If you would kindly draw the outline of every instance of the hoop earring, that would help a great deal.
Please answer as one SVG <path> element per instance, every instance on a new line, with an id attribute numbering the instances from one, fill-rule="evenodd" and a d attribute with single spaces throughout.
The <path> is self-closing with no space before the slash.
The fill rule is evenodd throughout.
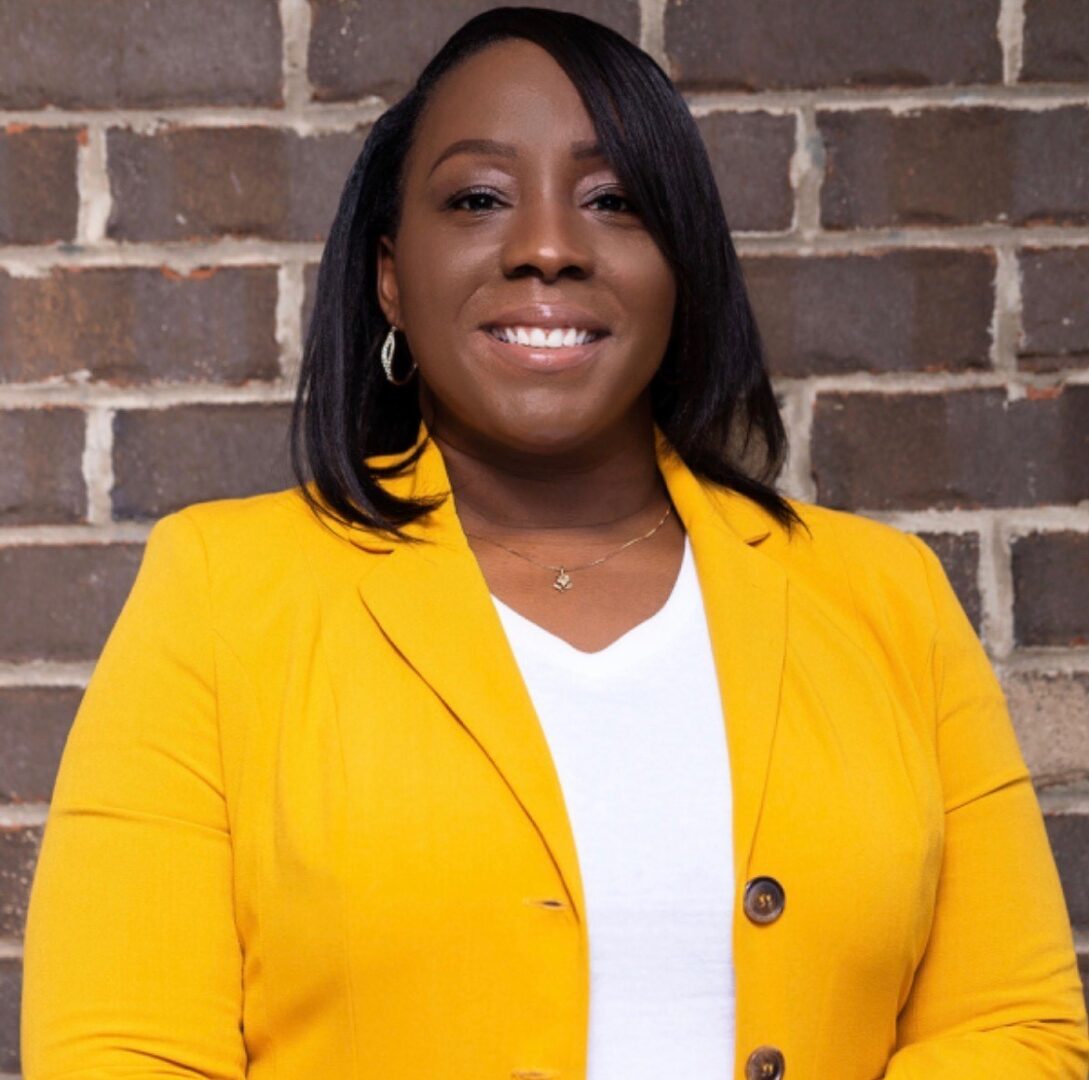
<path id="1" fill-rule="evenodd" d="M 404 378 L 396 379 L 393 374 L 393 359 L 396 341 L 395 336 L 396 328 L 391 326 L 383 343 L 381 351 L 381 361 L 387 381 L 396 386 L 404 385 L 410 381 L 418 366 L 414 359 L 411 368 Z"/>

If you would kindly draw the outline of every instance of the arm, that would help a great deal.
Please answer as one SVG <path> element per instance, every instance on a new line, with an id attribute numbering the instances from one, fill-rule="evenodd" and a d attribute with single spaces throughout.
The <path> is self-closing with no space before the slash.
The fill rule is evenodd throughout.
<path id="1" fill-rule="evenodd" d="M 911 538 L 923 555 L 935 610 L 936 626 L 931 659 L 938 759 L 945 798 L 945 848 L 929 943 L 898 1021 L 898 1041 L 885 1080 L 994 1080 L 1085 1079 L 1089 1058 L 1085 1009 L 1063 894 L 1028 771 L 1023 762 L 998 680 L 935 555 L 918 538 Z"/>
<path id="2" fill-rule="evenodd" d="M 241 1032 L 242 966 L 232 904 L 232 851 L 222 781 L 208 575 L 202 539 L 183 513 L 162 519 L 152 530 L 136 582 L 99 659 L 68 738 L 57 777 L 32 887 L 25 935 L 21 1041 L 25 1080 L 193 1077 L 233 1080 L 246 1076 L 246 1055 Z"/>

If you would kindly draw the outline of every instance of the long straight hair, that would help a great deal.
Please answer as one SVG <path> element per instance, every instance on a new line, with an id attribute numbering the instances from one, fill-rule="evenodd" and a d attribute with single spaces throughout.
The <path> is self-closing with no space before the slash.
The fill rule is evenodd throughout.
<path id="1" fill-rule="evenodd" d="M 459 28 L 425 67 L 412 89 L 375 121 L 345 183 L 319 267 L 313 313 L 307 331 L 291 426 L 291 467 L 311 507 L 344 523 L 407 539 L 401 528 L 435 508 L 444 498 L 401 499 L 378 482 L 413 466 L 424 446 L 411 455 L 421 420 L 418 398 L 387 383 L 377 358 L 388 327 L 378 301 L 376 275 L 379 237 L 397 234 L 403 197 L 405 162 L 421 115 L 443 74 L 493 42 L 522 37 L 548 50 L 570 78 L 589 113 L 605 157 L 640 210 L 642 222 L 673 269 L 677 286 L 672 335 L 649 387 L 654 420 L 692 473 L 752 499 L 789 531 L 802 520 L 773 486 L 786 452 L 786 434 L 766 368 L 760 338 L 704 143 L 688 106 L 668 76 L 650 56 L 605 25 L 576 14 L 535 7 L 497 7 L 473 17 Z M 384 470 L 366 461 L 368 455 L 406 453 Z"/>

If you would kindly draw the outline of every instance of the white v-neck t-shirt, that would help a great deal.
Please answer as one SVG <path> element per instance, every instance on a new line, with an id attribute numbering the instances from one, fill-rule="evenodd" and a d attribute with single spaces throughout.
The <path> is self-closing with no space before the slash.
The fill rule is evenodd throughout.
<path id="1" fill-rule="evenodd" d="M 681 572 L 664 607 L 601 651 L 584 653 L 492 596 L 547 739 L 557 769 L 575 839 L 587 910 L 591 984 L 588 1080 L 659 1080 L 663 1077 L 725 1077 L 733 1076 L 735 995 L 731 931 L 733 911 L 731 787 L 724 718 L 703 603 L 687 534 Z"/>

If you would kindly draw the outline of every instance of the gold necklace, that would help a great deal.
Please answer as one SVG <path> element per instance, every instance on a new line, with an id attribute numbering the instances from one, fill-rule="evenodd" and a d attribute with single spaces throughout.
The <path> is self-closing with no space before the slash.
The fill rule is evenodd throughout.
<path id="1" fill-rule="evenodd" d="M 465 535 L 494 544 L 539 567 L 558 572 L 552 587 L 561 592 L 569 590 L 573 583 L 570 577 L 570 572 L 585 569 L 597 565 L 630 546 L 653 535 L 665 521 L 672 509 L 671 504 L 656 525 L 646 533 L 627 541 L 616 550 L 585 564 L 568 568 L 540 563 L 530 557 L 507 546 L 496 540 L 478 534 L 466 533 Z"/>

